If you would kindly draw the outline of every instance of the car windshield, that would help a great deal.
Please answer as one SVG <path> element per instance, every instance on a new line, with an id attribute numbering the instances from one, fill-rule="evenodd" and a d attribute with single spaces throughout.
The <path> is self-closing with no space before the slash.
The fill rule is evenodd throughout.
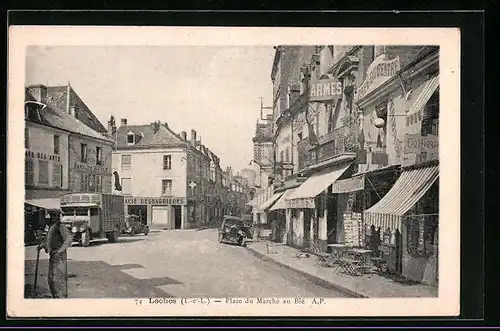
<path id="1" fill-rule="evenodd" d="M 240 226 L 242 225 L 242 222 L 238 220 L 230 219 L 226 219 L 224 225 L 225 227 Z"/>
<path id="2" fill-rule="evenodd" d="M 64 207 L 60 210 L 62 210 L 62 215 L 65 216 L 88 216 L 88 208 L 80 208 L 68 207 Z"/>

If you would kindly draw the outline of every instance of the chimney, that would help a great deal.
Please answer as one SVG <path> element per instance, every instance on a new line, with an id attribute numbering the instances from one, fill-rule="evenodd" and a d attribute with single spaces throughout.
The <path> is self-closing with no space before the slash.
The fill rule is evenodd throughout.
<path id="1" fill-rule="evenodd" d="M 153 132 L 156 133 L 159 131 L 161 123 L 160 121 L 154 121 L 156 122 L 152 122 L 151 124 L 153 128 Z"/>
<path id="2" fill-rule="evenodd" d="M 121 126 L 127 126 L 127 119 L 126 118 L 122 118 L 121 121 Z"/>
<path id="3" fill-rule="evenodd" d="M 108 123 L 108 136 L 111 136 L 115 134 L 116 132 L 116 128 L 115 123 L 114 116 L 111 115 L 109 120 Z"/>
<path id="4" fill-rule="evenodd" d="M 37 101 L 46 104 L 47 102 L 47 86 L 40 84 L 36 85 L 27 86 L 29 91 Z"/>
<path id="5" fill-rule="evenodd" d="M 196 140 L 197 134 L 196 136 L 196 131 L 192 129 L 191 132 L 191 142 L 195 147 L 196 145 Z"/>
<path id="6" fill-rule="evenodd" d="M 180 134 L 182 140 L 187 141 L 187 133 L 186 131 L 182 131 Z"/>

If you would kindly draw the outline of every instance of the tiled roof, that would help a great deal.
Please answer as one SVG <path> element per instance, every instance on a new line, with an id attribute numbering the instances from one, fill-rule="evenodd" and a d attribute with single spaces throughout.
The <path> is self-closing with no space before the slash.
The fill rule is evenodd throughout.
<path id="1" fill-rule="evenodd" d="M 44 120 L 52 126 L 58 128 L 75 133 L 84 135 L 98 139 L 109 141 L 111 141 L 99 133 L 93 130 L 72 116 L 58 109 L 48 106 L 40 110 L 40 113 Z"/>
<path id="2" fill-rule="evenodd" d="M 106 133 L 107 130 L 78 95 L 73 88 L 70 87 L 72 92 L 70 95 L 70 105 L 78 106 L 78 118 L 80 121 L 94 130 L 101 133 Z M 48 86 L 47 89 L 47 103 L 51 106 L 60 110 L 65 111 L 67 106 L 67 86 Z"/>
<path id="3" fill-rule="evenodd" d="M 136 135 L 136 142 L 133 147 L 146 147 L 162 145 L 174 145 L 185 144 L 186 142 L 181 139 L 178 135 L 163 125 L 160 124 L 157 132 L 154 132 L 154 128 L 152 124 L 145 125 L 132 125 L 120 126 L 112 137 L 112 138 L 116 143 L 116 147 L 119 148 L 130 147 L 127 143 L 127 133 L 132 132 Z"/>

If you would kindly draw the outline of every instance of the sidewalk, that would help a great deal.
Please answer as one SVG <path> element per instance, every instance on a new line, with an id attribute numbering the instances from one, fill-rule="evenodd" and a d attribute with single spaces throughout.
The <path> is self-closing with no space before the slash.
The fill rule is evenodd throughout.
<path id="1" fill-rule="evenodd" d="M 267 241 L 262 239 L 248 244 L 247 249 L 259 257 L 268 259 L 282 266 L 300 273 L 307 277 L 325 285 L 352 296 L 366 298 L 379 298 L 390 297 L 394 298 L 409 297 L 438 297 L 438 291 L 436 287 L 420 284 L 407 285 L 375 274 L 370 274 L 359 276 L 352 276 L 341 273 L 335 268 L 317 266 L 315 263 L 316 258 L 313 254 L 308 258 L 297 258 L 296 255 L 302 251 L 282 244 L 275 244 L 275 254 L 267 253 Z"/>

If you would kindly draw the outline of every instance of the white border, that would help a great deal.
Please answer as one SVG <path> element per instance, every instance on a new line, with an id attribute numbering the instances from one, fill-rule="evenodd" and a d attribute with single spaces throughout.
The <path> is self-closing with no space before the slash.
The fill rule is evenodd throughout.
<path id="1" fill-rule="evenodd" d="M 460 272 L 460 132 L 459 128 L 460 110 L 460 30 L 452 28 L 287 28 L 167 27 L 134 27 L 16 26 L 9 29 L 8 62 L 8 165 L 7 290 L 7 314 L 12 317 L 117 316 L 445 316 L 459 315 Z M 97 303 L 91 299 L 48 300 L 39 299 L 35 300 L 24 299 L 24 270 L 23 219 L 24 187 L 15 179 L 22 178 L 24 154 L 22 142 L 24 129 L 23 110 L 26 45 L 64 46 L 75 45 L 232 45 L 271 45 L 320 45 L 334 44 L 341 45 L 397 44 L 402 45 L 440 45 L 440 167 L 440 247 L 439 266 L 440 282 L 438 298 L 378 299 L 328 299 L 325 305 L 270 305 L 222 304 L 205 306 L 159 305 L 136 305 L 134 299 L 99 299 Z"/>

